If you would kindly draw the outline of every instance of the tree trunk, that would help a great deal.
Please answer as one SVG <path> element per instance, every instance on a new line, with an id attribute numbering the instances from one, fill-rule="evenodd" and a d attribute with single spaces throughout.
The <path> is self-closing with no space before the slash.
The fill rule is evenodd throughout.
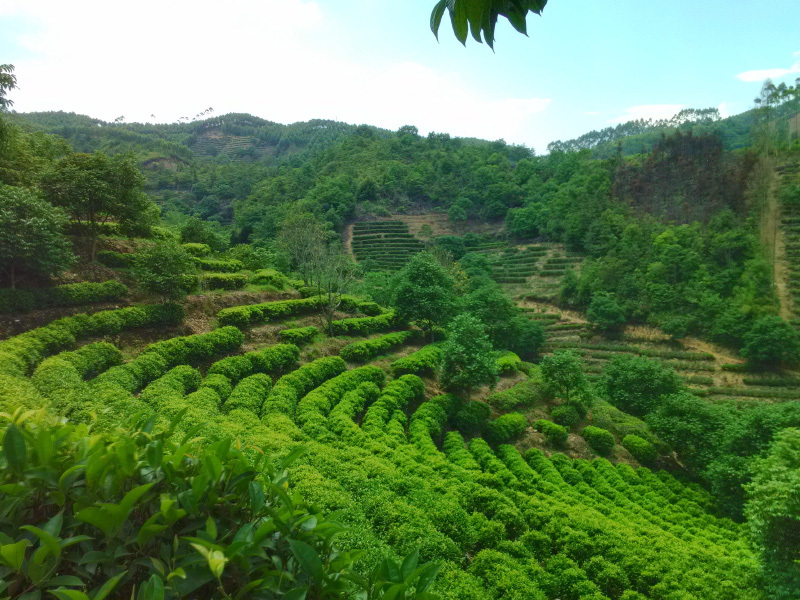
<path id="1" fill-rule="evenodd" d="M 10 285 L 11 289 L 15 289 L 16 283 L 15 270 L 15 266 L 12 262 L 9 272 L 10 276 Z"/>
<path id="2" fill-rule="evenodd" d="M 98 239 L 98 235 L 93 235 L 90 250 L 90 262 L 94 262 L 97 249 Z"/>

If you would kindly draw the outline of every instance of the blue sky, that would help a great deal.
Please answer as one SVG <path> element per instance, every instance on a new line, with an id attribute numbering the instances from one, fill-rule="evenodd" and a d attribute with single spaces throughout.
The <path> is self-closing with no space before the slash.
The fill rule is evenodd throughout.
<path id="1" fill-rule="evenodd" d="M 173 121 L 213 106 L 216 113 L 249 112 L 281 123 L 324 117 L 391 128 L 413 123 L 424 133 L 431 130 L 526 144 L 544 152 L 546 143 L 640 116 L 669 116 L 683 107 L 717 107 L 732 115 L 751 107 L 765 74 L 779 75 L 774 80 L 791 82 L 800 75 L 800 0 L 774 0 L 756 4 L 739 0 L 551 0 L 542 17 L 529 17 L 529 37 L 520 36 L 505 21 L 498 27 L 495 51 L 469 40 L 465 49 L 454 39 L 445 16 L 438 44 L 427 26 L 434 0 L 251 0 L 141 0 L 136 2 L 97 0 L 0 0 L 0 61 L 16 64 L 20 89 L 12 94 L 16 110 L 69 110 L 110 120 L 123 114 L 128 121 Z"/>

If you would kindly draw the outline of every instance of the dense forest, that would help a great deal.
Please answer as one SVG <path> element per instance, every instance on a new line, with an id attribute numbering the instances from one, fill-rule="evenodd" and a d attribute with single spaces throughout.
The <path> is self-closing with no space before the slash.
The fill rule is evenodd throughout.
<path id="1" fill-rule="evenodd" d="M 800 585 L 800 342 L 793 310 L 800 291 L 800 136 L 800 86 L 765 84 L 753 110 L 723 120 L 714 109 L 687 110 L 664 122 L 633 122 L 550 145 L 546 155 L 524 146 L 420 132 L 410 124 L 394 131 L 322 120 L 283 125 L 244 114 L 187 118 L 173 124 L 111 123 L 72 113 L 14 113 L 7 94 L 16 84 L 13 67 L 1 65 L 0 78 L 0 598 L 266 598 L 661 600 L 797 598 Z"/>

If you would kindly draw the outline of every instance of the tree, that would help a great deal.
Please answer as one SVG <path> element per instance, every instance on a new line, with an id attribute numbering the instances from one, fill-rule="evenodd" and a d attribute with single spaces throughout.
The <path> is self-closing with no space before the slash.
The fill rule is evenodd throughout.
<path id="1" fill-rule="evenodd" d="M 180 230 L 181 240 L 184 243 L 201 243 L 209 245 L 214 251 L 224 251 L 229 245 L 229 240 L 224 239 L 222 232 L 218 233 L 214 231 L 213 227 L 209 221 L 204 221 L 196 217 L 190 217 Z"/>
<path id="2" fill-rule="evenodd" d="M 619 335 L 626 321 L 624 313 L 622 309 L 610 293 L 602 292 L 595 293 L 587 310 L 587 317 L 589 322 L 593 324 L 594 328 L 611 336 Z"/>
<path id="3" fill-rule="evenodd" d="M 6 111 L 13 105 L 13 101 L 7 98 L 7 93 L 11 90 L 16 88 L 16 77 L 14 74 L 14 66 L 10 64 L 0 64 L 0 112 Z"/>
<path id="4" fill-rule="evenodd" d="M 429 253 L 423 252 L 415 254 L 406 266 L 398 273 L 392 303 L 401 319 L 416 322 L 425 332 L 431 332 L 434 326 L 447 323 L 455 308 L 455 297 L 452 279 L 445 268 Z"/>
<path id="5" fill-rule="evenodd" d="M 296 269 L 306 284 L 312 284 L 315 270 L 325 252 L 325 232 L 321 222 L 313 215 L 306 213 L 291 217 L 283 223 L 278 238 L 278 246 L 288 255 L 292 268 Z"/>
<path id="6" fill-rule="evenodd" d="M 49 277 L 65 270 L 74 262 L 71 246 L 63 231 L 68 221 L 66 214 L 62 210 L 51 205 L 29 190 L 0 184 L 0 262 L 11 289 L 15 288 L 18 282 L 27 274 Z"/>
<path id="7" fill-rule="evenodd" d="M 179 245 L 173 242 L 168 242 L 155 246 L 144 252 L 138 254 L 134 267 L 134 272 L 143 290 L 167 300 L 173 301 L 182 299 L 197 286 L 197 268 L 191 256 Z"/>
<path id="8" fill-rule="evenodd" d="M 619 409 L 637 416 L 643 416 L 655 410 L 664 396 L 676 394 L 682 390 L 683 384 L 681 379 L 672 368 L 663 366 L 659 361 L 631 356 L 621 356 L 611 360 L 604 370 L 599 387 L 602 393 L 606 395 L 611 403 Z"/>
<path id="9" fill-rule="evenodd" d="M 778 316 L 766 316 L 756 321 L 749 332 L 744 335 L 741 355 L 753 364 L 762 367 L 776 367 L 783 363 L 789 363 L 796 362 L 800 356 L 800 340 L 796 331 L 784 320 Z"/>
<path id="10" fill-rule="evenodd" d="M 584 375 L 580 356 L 573 351 L 561 351 L 545 357 L 541 360 L 540 365 L 543 379 L 551 394 L 563 398 L 569 403 L 576 394 L 585 390 L 588 384 Z"/>
<path id="11" fill-rule="evenodd" d="M 448 336 L 442 347 L 442 359 L 439 380 L 446 389 L 460 391 L 466 394 L 468 401 L 473 389 L 485 384 L 493 385 L 497 380 L 497 371 L 491 343 L 479 319 L 468 313 L 463 313 L 454 318 L 448 330 Z"/>
<path id="12" fill-rule="evenodd" d="M 145 181 L 132 156 L 120 156 L 109 157 L 103 153 L 85 154 L 76 152 L 60 160 L 42 179 L 41 185 L 46 197 L 52 204 L 65 208 L 72 219 L 77 222 L 90 242 L 89 257 L 93 262 L 97 248 L 97 241 L 106 223 L 116 222 L 122 230 L 146 234 L 157 218 L 158 208 L 141 192 Z"/>
<path id="13" fill-rule="evenodd" d="M 489 47 L 493 49 L 495 25 L 499 16 L 507 18 L 514 28 L 521 33 L 527 35 L 527 26 L 526 19 L 529 11 L 540 15 L 548 0 L 439 0 L 434 7 L 430 19 L 431 29 L 438 40 L 438 32 L 444 12 L 448 11 L 455 35 L 462 44 L 466 44 L 467 36 L 471 33 L 472 37 L 479 43 L 485 41 Z"/>
<path id="14" fill-rule="evenodd" d="M 800 429 L 788 428 L 779 433 L 768 455 L 764 458 L 755 461 L 753 482 L 746 486 L 748 498 L 745 512 L 753 541 L 760 550 L 766 573 L 765 581 L 769 589 L 770 597 L 789 600 L 797 597 L 797 591 L 800 587 Z"/>
<path id="15" fill-rule="evenodd" d="M 358 268 L 351 258 L 346 255 L 339 246 L 328 246 L 321 256 L 316 269 L 315 279 L 317 292 L 323 299 L 321 310 L 325 323 L 326 331 L 330 332 L 332 321 L 341 304 L 343 295 L 349 291 L 356 279 Z"/>

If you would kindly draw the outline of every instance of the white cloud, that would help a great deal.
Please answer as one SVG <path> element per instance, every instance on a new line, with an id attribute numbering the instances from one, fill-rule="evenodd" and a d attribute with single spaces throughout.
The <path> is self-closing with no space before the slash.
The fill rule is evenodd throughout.
<path id="1" fill-rule="evenodd" d="M 608 121 L 611 124 L 618 124 L 640 119 L 652 119 L 654 120 L 670 118 L 679 112 L 686 105 L 682 104 L 652 104 L 648 105 L 640 105 L 627 108 L 625 113 Z"/>
<path id="2" fill-rule="evenodd" d="M 423 134 L 433 130 L 457 135 L 526 143 L 536 142 L 536 118 L 551 102 L 546 97 L 508 98 L 492 90 L 486 91 L 467 78 L 411 61 L 374 65 L 368 60 L 349 59 L 337 50 L 348 25 L 336 23 L 336 14 L 309 0 L 230 0 L 224 4 L 194 0 L 141 0 L 133 11 L 108 0 L 0 0 L 0 16 L 21 16 L 34 24 L 34 34 L 18 37 L 15 44 L 27 50 L 19 58 L 7 57 L 17 68 L 19 90 L 14 93 L 16 111 L 65 110 L 110 120 L 124 114 L 126 121 L 149 121 L 154 113 L 158 122 L 171 122 L 213 106 L 216 114 L 245 111 L 283 124 L 320 117 L 395 129 L 404 124 L 416 125 Z"/>
<path id="3" fill-rule="evenodd" d="M 723 101 L 718 105 L 717 109 L 719 112 L 721 118 L 724 119 L 730 116 L 732 113 L 729 103 Z"/>
<path id="4" fill-rule="evenodd" d="M 776 68 L 753 70 L 747 71 L 740 73 L 736 76 L 740 81 L 747 82 L 762 82 L 766 79 L 777 79 L 791 74 L 800 73 L 800 60 L 796 60 L 793 65 L 787 68 Z M 793 56 L 800 56 L 800 51 L 793 52 Z"/>

